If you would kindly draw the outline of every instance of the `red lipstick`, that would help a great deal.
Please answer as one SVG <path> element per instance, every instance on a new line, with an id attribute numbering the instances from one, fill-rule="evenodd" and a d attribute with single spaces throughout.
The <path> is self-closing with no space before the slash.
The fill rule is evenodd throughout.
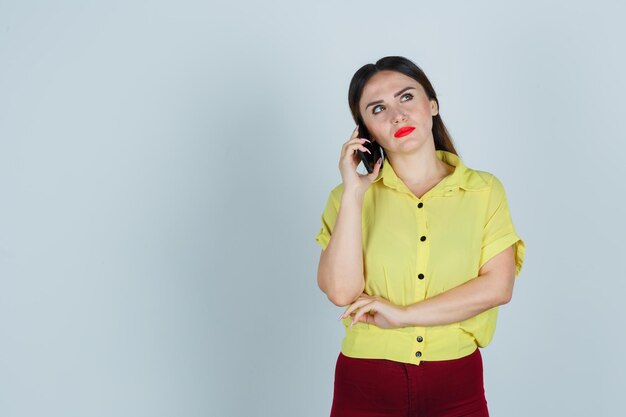
<path id="1" fill-rule="evenodd" d="M 395 137 L 398 138 L 405 136 L 412 132 L 415 128 L 416 127 L 410 126 L 406 126 L 397 130 L 394 134 Z"/>

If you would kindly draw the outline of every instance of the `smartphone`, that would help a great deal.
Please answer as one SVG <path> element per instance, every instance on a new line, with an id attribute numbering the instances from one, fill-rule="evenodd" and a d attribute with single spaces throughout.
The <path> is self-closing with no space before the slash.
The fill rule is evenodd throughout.
<path id="1" fill-rule="evenodd" d="M 372 153 L 365 152 L 357 149 L 357 153 L 366 169 L 368 173 L 372 173 L 374 169 L 375 164 L 381 156 L 383 158 L 382 160 L 380 170 L 384 163 L 383 148 L 376 142 L 364 142 L 363 145 Z M 372 140 L 367 129 L 363 127 L 360 123 L 359 125 L 357 137 Z"/>

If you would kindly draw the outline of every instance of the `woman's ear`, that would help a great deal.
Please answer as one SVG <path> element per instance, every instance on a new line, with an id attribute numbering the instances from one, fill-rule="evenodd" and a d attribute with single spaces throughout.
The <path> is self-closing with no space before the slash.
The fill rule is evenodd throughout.
<path id="1" fill-rule="evenodd" d="M 436 116 L 438 113 L 438 106 L 436 100 L 430 100 L 431 108 L 431 114 L 432 116 Z"/>

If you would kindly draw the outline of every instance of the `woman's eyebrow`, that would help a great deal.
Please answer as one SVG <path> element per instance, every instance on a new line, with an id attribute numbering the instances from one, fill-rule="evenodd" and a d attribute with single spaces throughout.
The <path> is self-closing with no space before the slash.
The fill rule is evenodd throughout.
<path id="1" fill-rule="evenodd" d="M 404 92 L 411 89 L 415 89 L 415 87 L 408 86 L 410 87 L 406 87 L 394 94 L 394 97 L 396 97 L 403 93 Z M 376 101 L 370 102 L 365 108 L 366 111 L 368 107 L 372 105 L 379 104 L 385 102 L 382 100 L 378 100 Z"/>

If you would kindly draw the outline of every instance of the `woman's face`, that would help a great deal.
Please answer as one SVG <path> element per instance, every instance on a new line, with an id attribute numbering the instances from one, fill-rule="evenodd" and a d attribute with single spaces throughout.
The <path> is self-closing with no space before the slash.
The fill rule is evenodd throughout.
<path id="1" fill-rule="evenodd" d="M 436 115 L 438 111 L 436 100 L 429 100 L 423 87 L 414 79 L 396 71 L 386 70 L 377 73 L 369 79 L 363 90 L 359 105 L 363 120 L 373 139 L 379 143 L 387 153 L 405 153 L 421 146 L 427 141 L 432 140 L 432 116 Z M 409 133 L 402 136 L 402 130 Z"/>

